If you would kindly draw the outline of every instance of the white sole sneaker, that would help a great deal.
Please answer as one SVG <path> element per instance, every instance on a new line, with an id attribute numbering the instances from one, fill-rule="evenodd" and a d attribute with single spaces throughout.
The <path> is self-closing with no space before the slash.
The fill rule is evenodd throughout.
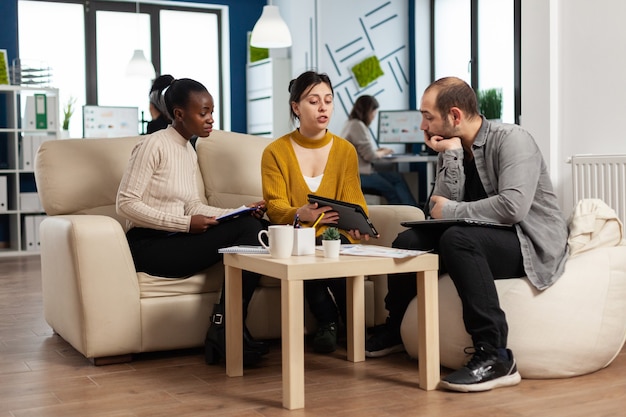
<path id="1" fill-rule="evenodd" d="M 460 392 L 481 392 L 491 390 L 497 388 L 518 385 L 521 380 L 520 374 L 516 371 L 515 373 L 481 383 L 471 384 L 455 384 L 442 380 L 439 382 L 438 389 L 445 389 Z"/>
<path id="2" fill-rule="evenodd" d="M 365 350 L 365 355 L 366 357 L 375 358 L 386 356 L 393 353 L 396 353 L 405 351 L 404 345 L 403 344 L 400 344 L 376 351 L 368 352 L 370 351 Z"/>

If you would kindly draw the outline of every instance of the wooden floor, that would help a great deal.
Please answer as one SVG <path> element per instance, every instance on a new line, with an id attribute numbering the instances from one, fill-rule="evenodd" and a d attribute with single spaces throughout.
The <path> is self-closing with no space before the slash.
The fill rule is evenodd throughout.
<path id="1" fill-rule="evenodd" d="M 224 366 L 206 366 L 200 350 L 139 355 L 132 363 L 95 367 L 52 331 L 43 320 L 39 257 L 0 258 L 0 417 L 53 416 L 65 417 L 196 416 L 425 416 L 430 417 L 485 416 L 502 417 L 515 416 L 586 417 L 626 415 L 626 349 L 608 368 L 587 376 L 556 380 L 523 380 L 520 385 L 484 393 L 466 394 L 437 391 L 426 392 L 418 389 L 417 363 L 401 353 L 355 364 L 345 360 L 345 348 L 330 355 L 319 355 L 307 350 L 305 358 L 306 410 L 282 410 L 280 345 L 276 343 L 261 367 L 245 371 L 244 377 L 228 378 Z"/>

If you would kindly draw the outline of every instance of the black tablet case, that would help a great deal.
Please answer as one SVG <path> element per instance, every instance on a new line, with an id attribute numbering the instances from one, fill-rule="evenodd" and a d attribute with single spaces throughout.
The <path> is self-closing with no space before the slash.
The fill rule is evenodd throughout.
<path id="1" fill-rule="evenodd" d="M 358 230 L 362 234 L 368 234 L 373 237 L 378 237 L 379 233 L 378 232 L 366 214 L 363 208 L 359 205 L 319 196 L 313 194 L 309 194 L 308 197 L 310 203 L 318 203 L 318 207 L 329 206 L 335 211 L 339 213 L 339 222 L 334 226 L 346 230 Z"/>

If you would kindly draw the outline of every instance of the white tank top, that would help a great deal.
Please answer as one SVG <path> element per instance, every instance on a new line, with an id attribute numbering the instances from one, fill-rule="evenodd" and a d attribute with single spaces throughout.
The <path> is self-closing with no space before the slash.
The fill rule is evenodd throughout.
<path id="1" fill-rule="evenodd" d="M 307 185 L 312 192 L 316 192 L 320 185 L 323 177 L 323 174 L 320 175 L 315 177 L 310 177 L 304 176 L 304 179 Z"/>

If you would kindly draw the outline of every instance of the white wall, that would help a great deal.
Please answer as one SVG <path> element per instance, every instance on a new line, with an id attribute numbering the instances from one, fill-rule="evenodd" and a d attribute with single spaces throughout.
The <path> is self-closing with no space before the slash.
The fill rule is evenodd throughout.
<path id="1" fill-rule="evenodd" d="M 389 1 L 375 0 L 275 0 L 274 4 L 279 6 L 281 13 L 291 30 L 293 41 L 290 51 L 294 78 L 306 70 L 311 69 L 329 74 L 335 91 L 335 110 L 328 129 L 339 135 L 354 102 L 359 95 L 368 94 L 375 96 L 379 102 L 381 109 L 407 109 L 409 105 L 408 16 L 408 0 L 393 0 Z M 365 87 L 359 87 L 350 70 L 356 64 L 373 55 L 379 58 L 384 75 Z M 376 135 L 377 119 L 369 126 Z"/>
<path id="2" fill-rule="evenodd" d="M 619 0 L 523 0 L 522 8 L 522 125 L 530 131 L 540 145 L 550 167 L 553 180 L 564 210 L 568 215 L 573 207 L 571 177 L 571 166 L 565 162 L 573 154 L 626 154 L 626 139 L 622 130 L 622 123 L 626 109 L 626 24 L 626 2 Z"/>

